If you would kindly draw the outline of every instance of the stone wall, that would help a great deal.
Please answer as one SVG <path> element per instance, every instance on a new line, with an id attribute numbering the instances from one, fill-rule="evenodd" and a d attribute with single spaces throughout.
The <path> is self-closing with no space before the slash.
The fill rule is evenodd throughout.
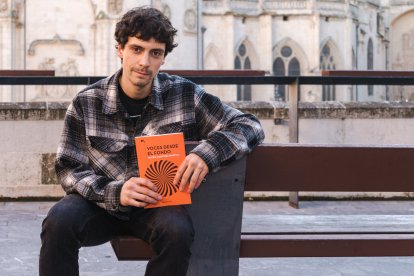
<path id="1" fill-rule="evenodd" d="M 21 104 L 7 103 L 0 103 L 0 198 L 38 198 L 59 197 L 63 195 L 63 191 L 57 183 L 53 164 L 56 150 L 63 124 L 63 119 L 68 103 L 52 103 L 38 102 Z M 373 144 L 412 144 L 414 133 L 414 103 L 301 103 L 299 113 L 299 143 Z M 230 102 L 229 104 L 245 112 L 254 114 L 259 118 L 265 129 L 267 143 L 288 143 L 288 109 L 286 103 L 276 102 Z"/>

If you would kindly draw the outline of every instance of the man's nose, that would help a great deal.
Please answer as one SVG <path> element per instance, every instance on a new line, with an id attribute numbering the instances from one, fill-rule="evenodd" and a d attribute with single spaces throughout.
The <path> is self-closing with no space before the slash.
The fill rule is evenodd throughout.
<path id="1" fill-rule="evenodd" d="M 140 61 L 140 65 L 146 67 L 144 66 L 149 66 L 150 62 L 150 53 L 148 52 L 144 52 L 141 57 Z"/>

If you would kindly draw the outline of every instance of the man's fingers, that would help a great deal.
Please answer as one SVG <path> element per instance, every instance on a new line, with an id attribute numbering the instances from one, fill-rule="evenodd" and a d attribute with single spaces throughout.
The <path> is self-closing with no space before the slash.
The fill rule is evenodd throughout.
<path id="1" fill-rule="evenodd" d="M 147 179 L 135 177 L 131 178 L 131 180 L 137 185 L 134 185 L 135 187 L 140 186 L 140 187 L 143 186 L 148 188 L 152 190 L 153 191 L 157 191 L 157 186 L 153 183 Z"/>
<path id="2" fill-rule="evenodd" d="M 145 179 L 139 178 L 134 177 L 125 182 L 121 190 L 120 201 L 121 205 L 128 206 L 143 207 L 151 203 L 156 203 L 161 200 L 162 200 L 162 196 L 156 192 L 157 188 L 151 181 Z"/>
<path id="3" fill-rule="evenodd" d="M 190 193 L 194 191 L 195 189 L 199 189 L 198 188 L 204 179 L 208 172 L 208 168 L 201 168 L 200 170 L 196 170 L 193 174 L 190 182 L 189 189 Z"/>
<path id="4" fill-rule="evenodd" d="M 208 168 L 205 169 L 204 168 L 202 172 L 201 172 L 197 182 L 195 185 L 194 189 L 198 189 L 201 184 L 201 183 L 205 182 L 205 178 L 208 172 Z"/>
<path id="5" fill-rule="evenodd" d="M 148 203 L 152 203 L 153 204 L 157 202 L 157 201 L 161 199 L 161 196 L 155 193 L 150 193 L 146 194 L 137 192 L 133 192 L 135 193 L 131 194 L 131 198 L 135 200 L 136 201 Z"/>
<path id="6" fill-rule="evenodd" d="M 185 161 L 179 167 L 175 176 L 173 180 L 173 184 L 177 186 L 179 185 L 182 179 L 183 174 L 185 171 L 187 167 L 187 161 L 185 158 Z"/>
<path id="7" fill-rule="evenodd" d="M 187 168 L 182 176 L 180 181 L 179 186 L 180 191 L 184 191 L 187 184 L 190 180 L 193 173 L 192 169 L 188 167 Z"/>
<path id="8" fill-rule="evenodd" d="M 188 190 L 190 193 L 197 187 L 198 187 L 205 176 L 208 172 L 208 167 L 204 160 L 194 153 L 190 153 L 186 158 L 183 163 L 178 169 L 177 174 L 174 180 L 179 186 L 180 191 L 185 191 L 188 184 Z"/>
<path id="9" fill-rule="evenodd" d="M 185 172 L 181 182 L 180 185 L 180 189 L 181 191 L 185 190 L 185 186 L 188 185 L 188 191 L 191 193 L 200 186 L 201 183 L 207 174 L 208 172 L 208 168 L 209 167 L 200 165 L 195 168 L 188 167 L 186 172 Z"/>
<path id="10" fill-rule="evenodd" d="M 144 207 L 148 205 L 149 204 L 145 202 L 141 202 L 133 199 L 129 199 L 127 202 L 128 207 L 129 206 L 138 207 Z"/>
<path id="11" fill-rule="evenodd" d="M 139 186 L 136 186 L 133 192 L 132 194 L 131 192 L 131 197 L 137 200 L 142 201 L 149 203 L 155 203 L 155 201 L 158 201 L 162 199 L 161 195 L 148 188 L 147 187 L 142 185 L 137 185 Z"/>
<path id="12" fill-rule="evenodd" d="M 199 181 L 201 182 L 200 176 L 202 171 L 202 168 L 196 168 L 193 173 L 189 182 L 189 190 L 190 194 L 195 188 L 195 187 Z"/>
<path id="13" fill-rule="evenodd" d="M 147 195 L 157 200 L 160 200 L 161 195 L 157 193 L 157 186 L 150 181 L 146 179 L 141 178 L 136 184 L 132 186 L 133 191 L 138 193 L 141 194 Z"/>

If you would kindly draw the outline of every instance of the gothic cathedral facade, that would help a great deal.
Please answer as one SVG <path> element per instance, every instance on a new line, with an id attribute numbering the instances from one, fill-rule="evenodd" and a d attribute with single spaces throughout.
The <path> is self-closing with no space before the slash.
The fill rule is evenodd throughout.
<path id="1" fill-rule="evenodd" d="M 190 0 L 87 0 L 65 1 L 43 0 L 0 0 L 0 69 L 53 69 L 56 75 L 71 76 L 91 75 L 104 76 L 110 74 L 121 66 L 116 56 L 113 32 L 115 23 L 125 11 L 135 6 L 150 5 L 162 10 L 171 20 L 178 30 L 178 48 L 168 57 L 164 69 L 250 69 L 263 70 L 268 74 L 281 76 L 292 75 L 319 76 L 322 70 L 414 70 L 414 0 Z M 414 101 L 414 89 L 409 87 L 362 86 L 334 86 L 325 85 L 304 87 L 299 98 L 303 101 Z M 71 99 L 79 87 L 44 87 L 26 88 L 1 86 L 0 91 L 0 101 L 23 101 L 64 100 Z M 287 101 L 288 97 L 285 85 L 279 85 L 274 87 L 244 86 L 237 89 L 218 86 L 210 87 L 213 92 L 225 100 Z"/>

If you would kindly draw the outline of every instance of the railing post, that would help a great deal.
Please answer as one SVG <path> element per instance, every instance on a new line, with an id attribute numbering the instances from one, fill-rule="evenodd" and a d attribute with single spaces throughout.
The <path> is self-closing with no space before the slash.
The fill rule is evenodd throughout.
<path id="1" fill-rule="evenodd" d="M 289 143 L 297 143 L 299 142 L 298 138 L 299 134 L 298 124 L 299 124 L 298 106 L 300 89 L 299 78 L 296 78 L 295 81 L 288 86 L 289 100 Z M 299 208 L 299 191 L 293 191 L 289 193 L 289 205 L 295 208 Z"/>

